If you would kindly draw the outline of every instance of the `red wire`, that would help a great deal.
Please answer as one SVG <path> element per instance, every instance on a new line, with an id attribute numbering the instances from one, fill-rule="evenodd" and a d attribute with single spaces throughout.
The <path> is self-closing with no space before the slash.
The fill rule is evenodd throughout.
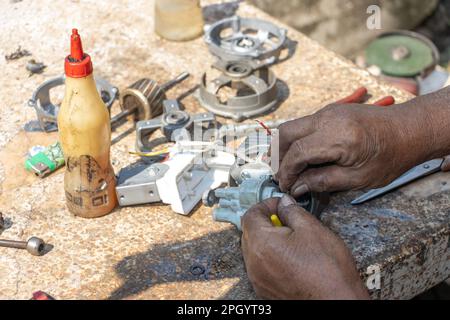
<path id="1" fill-rule="evenodd" d="M 257 123 L 261 125 L 261 127 L 263 127 L 266 131 L 268 135 L 272 135 L 271 129 L 266 125 L 265 124 L 265 123 L 259 120 L 255 120 Z"/>

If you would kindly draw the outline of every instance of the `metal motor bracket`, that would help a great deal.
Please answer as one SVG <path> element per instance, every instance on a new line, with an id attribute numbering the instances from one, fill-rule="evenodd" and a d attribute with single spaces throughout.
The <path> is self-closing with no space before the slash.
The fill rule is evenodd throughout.
<path id="1" fill-rule="evenodd" d="M 161 199 L 157 188 L 156 181 L 164 176 L 169 169 L 167 165 L 160 163 L 155 163 L 150 166 L 143 163 L 137 163 L 121 169 L 119 174 L 116 189 L 117 197 L 120 205 L 124 206 L 155 202 L 161 201 Z"/>
<path id="2" fill-rule="evenodd" d="M 60 106 L 52 102 L 50 98 L 50 91 L 54 88 L 65 84 L 65 76 L 63 75 L 58 77 L 50 79 L 42 83 L 33 93 L 31 98 L 28 102 L 28 106 L 34 108 L 36 112 L 40 129 L 46 132 L 50 132 L 57 131 L 57 116 Z M 95 77 L 96 86 L 99 93 L 108 110 L 112 107 L 111 106 L 118 95 L 118 89 L 103 78 Z"/>
<path id="3" fill-rule="evenodd" d="M 236 121 L 241 121 L 264 113 L 275 107 L 278 100 L 278 96 L 277 79 L 273 72 L 266 67 L 258 65 L 251 61 L 238 61 L 226 62 L 218 60 L 213 66 L 223 73 L 213 80 L 208 80 L 206 72 L 202 77 L 201 83 L 195 95 L 202 106 L 213 113 L 224 117 L 231 118 Z M 236 90 L 236 95 L 227 99 L 227 101 L 221 101 L 220 95 L 220 90 L 226 87 Z"/>
<path id="4" fill-rule="evenodd" d="M 215 124 L 215 118 L 214 114 L 210 113 L 189 114 L 189 113 L 181 109 L 179 102 L 175 100 L 168 99 L 163 101 L 163 113 L 159 118 L 137 122 L 136 127 L 136 149 L 141 152 L 149 151 L 152 149 L 148 140 L 149 135 L 155 131 L 160 129 L 168 141 L 176 141 L 187 134 L 192 137 L 193 128 L 197 125 L 202 126 Z"/>
<path id="5" fill-rule="evenodd" d="M 238 16 L 234 16 L 219 21 L 211 25 L 205 32 L 204 40 L 208 46 L 211 53 L 221 59 L 226 61 L 256 59 L 263 65 L 274 63 L 278 58 L 285 45 L 287 29 L 280 28 L 269 22 L 264 20 L 248 18 L 242 18 Z"/>

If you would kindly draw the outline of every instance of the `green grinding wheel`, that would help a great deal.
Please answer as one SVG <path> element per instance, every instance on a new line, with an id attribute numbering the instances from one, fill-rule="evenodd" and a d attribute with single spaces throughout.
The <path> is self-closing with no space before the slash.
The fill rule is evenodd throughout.
<path id="1" fill-rule="evenodd" d="M 389 34 L 391 35 L 381 36 L 370 43 L 366 50 L 366 60 L 368 65 L 375 65 L 379 67 L 383 73 L 390 76 L 403 77 L 412 77 L 417 75 L 435 63 L 433 51 L 429 44 L 419 39 L 410 36 L 397 34 Z"/>

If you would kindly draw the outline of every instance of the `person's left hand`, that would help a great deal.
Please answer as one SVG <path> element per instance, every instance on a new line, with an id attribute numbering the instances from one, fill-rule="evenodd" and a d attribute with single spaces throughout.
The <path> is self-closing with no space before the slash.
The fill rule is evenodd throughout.
<path id="1" fill-rule="evenodd" d="M 250 208 L 243 218 L 242 223 L 243 230 L 242 241 L 242 247 L 247 273 L 258 297 L 268 299 L 368 299 L 369 295 L 359 276 L 352 256 L 344 242 L 309 213 L 296 204 L 295 200 L 287 195 L 280 199 L 269 199 Z M 277 214 L 284 227 L 274 227 L 269 217 L 273 214 Z"/>

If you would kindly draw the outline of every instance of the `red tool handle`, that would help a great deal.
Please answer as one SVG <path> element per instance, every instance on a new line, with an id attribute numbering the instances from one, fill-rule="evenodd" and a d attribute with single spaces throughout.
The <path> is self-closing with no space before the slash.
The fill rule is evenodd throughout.
<path id="1" fill-rule="evenodd" d="M 367 88 L 363 87 L 361 87 L 356 90 L 350 95 L 344 98 L 337 101 L 336 104 L 358 103 L 362 102 L 367 94 L 368 93 Z M 383 107 L 392 105 L 396 102 L 393 96 L 387 96 L 375 102 L 374 105 L 379 106 L 383 106 Z"/>
<path id="2" fill-rule="evenodd" d="M 385 106 L 390 106 L 394 104 L 395 104 L 395 98 L 392 96 L 387 96 L 375 102 L 374 105 L 378 106 L 387 107 Z"/>
<path id="3" fill-rule="evenodd" d="M 363 87 L 361 87 L 356 90 L 350 95 L 334 103 L 338 104 L 357 103 L 362 101 L 363 99 L 367 94 L 367 88 Z"/>

